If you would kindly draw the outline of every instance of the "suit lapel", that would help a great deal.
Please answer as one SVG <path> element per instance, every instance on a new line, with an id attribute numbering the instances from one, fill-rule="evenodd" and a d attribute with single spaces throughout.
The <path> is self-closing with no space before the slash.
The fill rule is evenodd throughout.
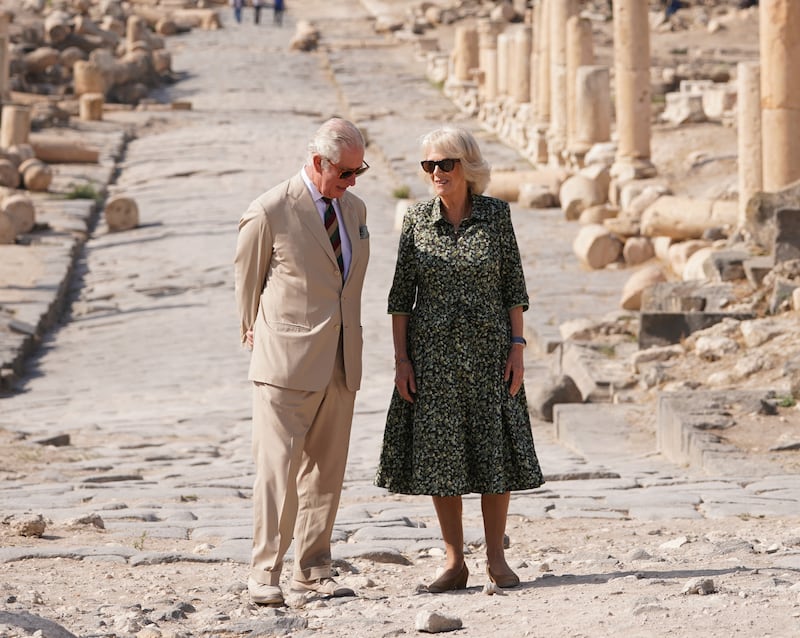
<path id="1" fill-rule="evenodd" d="M 350 265 L 348 271 L 348 279 L 362 254 L 359 232 L 359 220 L 356 211 L 344 201 L 345 198 L 339 200 L 343 219 L 350 243 L 351 251 L 351 256 Z"/>
<path id="2" fill-rule="evenodd" d="M 329 236 L 326 231 L 314 202 L 299 173 L 293 181 L 290 187 L 290 193 L 293 198 L 293 207 L 298 217 L 308 232 L 318 243 L 328 256 L 334 265 L 338 267 Z"/>

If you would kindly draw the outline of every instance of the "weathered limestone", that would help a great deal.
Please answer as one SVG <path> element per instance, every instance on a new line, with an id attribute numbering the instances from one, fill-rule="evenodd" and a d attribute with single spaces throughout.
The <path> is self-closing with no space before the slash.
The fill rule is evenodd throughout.
<path id="1" fill-rule="evenodd" d="M 581 66 L 576 69 L 573 117 L 574 117 L 574 130 L 570 145 L 570 151 L 578 154 L 585 155 L 593 145 L 609 141 L 611 133 L 611 102 L 609 69 L 604 66 Z"/>
<path id="2" fill-rule="evenodd" d="M 53 178 L 53 172 L 51 167 L 47 164 L 36 158 L 31 158 L 20 163 L 19 172 L 22 178 L 22 183 L 27 190 L 37 192 L 43 192 L 48 190 Z"/>
<path id="3" fill-rule="evenodd" d="M 666 281 L 666 276 L 663 268 L 658 264 L 649 264 L 638 269 L 628 279 L 623 287 L 620 300 L 620 307 L 626 310 L 636 311 L 640 310 L 641 306 L 642 296 L 645 290 L 655 285 Z"/>
<path id="4" fill-rule="evenodd" d="M 567 86 L 567 20 L 577 13 L 576 0 L 550 0 L 550 95 L 551 99 L 550 112 L 550 125 L 548 133 L 548 150 L 550 163 L 557 165 L 563 162 L 562 154 L 567 145 L 567 125 L 568 109 Z"/>
<path id="5" fill-rule="evenodd" d="M 550 68 L 550 7 L 552 0 L 542 0 L 539 7 L 538 20 L 536 24 L 537 32 L 534 42 L 537 53 L 536 83 L 535 96 L 536 100 L 535 117 L 537 122 L 541 127 L 546 128 L 550 121 L 550 103 L 551 99 L 550 82 L 551 75 Z"/>
<path id="6" fill-rule="evenodd" d="M 539 64 L 539 46 L 538 39 L 540 38 L 539 31 L 541 21 L 542 9 L 542 2 L 534 2 L 530 15 L 530 30 L 531 36 L 530 59 L 530 69 L 529 86 L 530 90 L 529 101 L 533 110 L 532 114 L 534 122 L 538 120 L 537 113 L 538 108 L 537 104 L 537 100 Z"/>
<path id="7" fill-rule="evenodd" d="M 638 236 L 636 237 L 629 237 L 625 242 L 623 250 L 623 258 L 627 266 L 635 266 L 643 263 L 654 257 L 655 253 L 653 243 L 649 237 Z"/>
<path id="8" fill-rule="evenodd" d="M 678 343 L 692 333 L 718 323 L 725 319 L 745 320 L 754 318 L 753 312 L 731 312 L 726 310 L 731 300 L 735 298 L 732 283 L 710 283 L 703 281 L 669 282 L 657 283 L 644 290 L 641 299 L 641 308 L 639 338 L 639 346 L 643 349 L 655 346 L 664 346 Z"/>
<path id="9" fill-rule="evenodd" d="M 66 11 L 56 10 L 49 13 L 45 18 L 43 26 L 46 40 L 50 43 L 56 45 L 66 40 L 71 31 L 71 17 Z"/>
<path id="10" fill-rule="evenodd" d="M 74 18 L 74 32 L 83 35 L 91 35 L 97 38 L 110 48 L 116 47 L 120 40 L 120 36 L 115 32 L 100 28 L 99 26 L 88 17 L 84 15 L 76 15 Z"/>
<path id="11" fill-rule="evenodd" d="M 520 27 L 513 32 L 512 43 L 512 71 L 509 86 L 509 96 L 519 104 L 530 102 L 530 71 L 531 49 L 531 33 L 528 27 Z"/>
<path id="12" fill-rule="evenodd" d="M 697 252 L 705 249 L 709 247 L 709 241 L 697 239 L 695 240 L 681 241 L 670 245 L 667 251 L 667 256 L 666 260 L 673 272 L 677 275 L 682 278 L 687 265 L 692 256 Z"/>
<path id="13" fill-rule="evenodd" d="M 590 224 L 581 227 L 573 242 L 573 251 L 583 264 L 591 269 L 601 269 L 618 260 L 622 251 L 622 242 L 604 226 L 599 224 Z"/>
<path id="14" fill-rule="evenodd" d="M 776 233 L 773 251 L 772 252 L 776 264 L 782 262 L 786 262 L 792 260 L 800 260 L 800 208 L 784 208 L 777 211 L 775 217 Z"/>
<path id="15" fill-rule="evenodd" d="M 94 62 L 86 60 L 79 60 L 74 63 L 73 70 L 73 77 L 74 91 L 76 95 L 80 96 L 86 93 L 94 93 L 105 94 L 106 88 L 106 83 L 103 72 L 100 66 Z"/>
<path id="16" fill-rule="evenodd" d="M 800 199 L 800 179 L 774 193 L 758 192 L 747 202 L 745 229 L 753 242 L 766 251 L 772 250 L 776 234 L 775 219 L 776 212 L 782 208 L 795 207 Z"/>
<path id="17" fill-rule="evenodd" d="M 479 55 L 479 66 L 482 78 L 480 89 L 483 100 L 490 102 L 497 98 L 497 77 L 498 71 L 497 48 L 498 28 L 496 24 L 488 20 L 483 20 L 478 23 Z"/>
<path id="18" fill-rule="evenodd" d="M 523 184 L 541 184 L 550 192 L 557 196 L 560 187 L 566 176 L 562 170 L 544 168 L 539 170 L 511 171 L 494 170 L 491 174 L 491 179 L 486 191 L 487 195 L 495 197 L 511 202 L 517 202 L 520 193 L 520 189 Z"/>
<path id="19" fill-rule="evenodd" d="M 99 121 L 103 119 L 104 97 L 102 93 L 83 93 L 79 99 L 79 119 L 83 121 Z"/>
<path id="20" fill-rule="evenodd" d="M 135 15 L 129 15 L 126 24 L 126 45 L 127 51 L 131 51 L 141 42 L 147 42 L 149 38 L 149 33 L 147 25 L 144 19 Z"/>
<path id="21" fill-rule="evenodd" d="M 644 210 L 641 220 L 641 234 L 652 237 L 667 236 L 677 239 L 696 239 L 701 237 L 706 230 L 718 227 L 730 230 L 736 227 L 738 216 L 738 203 L 724 200 L 708 200 L 666 195 L 660 197 Z"/>
<path id="22" fill-rule="evenodd" d="M 55 136 L 44 134 L 38 134 L 30 142 L 37 158 L 47 163 L 97 163 L 99 158 L 99 150 L 89 145 L 66 141 Z"/>
<path id="23" fill-rule="evenodd" d="M 16 233 L 14 225 L 8 215 L 1 210 L 0 211 L 0 245 L 9 244 L 14 244 L 16 237 Z"/>
<path id="24" fill-rule="evenodd" d="M 506 32 L 498 34 L 497 41 L 497 96 L 503 96 L 508 95 L 509 87 L 509 74 L 511 50 L 511 35 Z"/>
<path id="25" fill-rule="evenodd" d="M 761 104 L 760 95 L 760 64 L 756 62 L 740 62 L 737 66 L 738 83 L 737 114 L 738 185 L 739 191 L 739 208 L 738 227 L 743 228 L 746 224 L 747 203 L 754 194 L 763 189 Z"/>
<path id="26" fill-rule="evenodd" d="M 800 178 L 800 79 L 797 70 L 800 66 L 800 40 L 797 36 L 800 31 L 800 4 L 794 0 L 761 0 L 759 14 L 759 31 L 761 71 L 762 138 L 763 150 L 763 187 L 768 192 L 777 191 Z"/>
<path id="27" fill-rule="evenodd" d="M 473 69 L 479 68 L 479 49 L 478 32 L 474 27 L 468 26 L 457 26 L 455 33 L 455 39 L 453 53 L 453 69 L 455 79 L 460 82 L 467 82 L 472 80 L 472 73 Z"/>
<path id="28" fill-rule="evenodd" d="M 0 147 L 4 148 L 8 148 L 17 144 L 24 144 L 28 142 L 30 132 L 31 118 L 31 112 L 30 107 L 19 105 L 7 104 L 2 107 L 2 112 L 0 124 Z"/>
<path id="29" fill-rule="evenodd" d="M 577 72 L 580 67 L 594 65 L 594 58 L 591 21 L 573 14 L 567 21 L 566 27 L 567 41 L 567 148 L 573 148 L 577 138 Z"/>
<path id="30" fill-rule="evenodd" d="M 31 73 L 41 73 L 59 62 L 60 58 L 60 51 L 51 47 L 42 46 L 26 54 L 23 59 L 27 71 Z"/>
<path id="31" fill-rule="evenodd" d="M 5 216 L 11 220 L 16 235 L 27 233 L 33 229 L 35 224 L 35 208 L 31 198 L 23 194 L 15 194 L 3 199 L 0 208 Z"/>
<path id="32" fill-rule="evenodd" d="M 567 220 L 573 220 L 578 219 L 581 213 L 586 209 L 606 202 L 609 186 L 610 178 L 608 169 L 601 165 L 592 165 L 569 177 L 563 183 L 559 191 L 559 200 Z"/>
<path id="33" fill-rule="evenodd" d="M 622 166 L 634 166 L 638 177 L 652 174 L 654 170 L 650 160 L 651 112 L 650 59 L 648 3 L 637 0 L 615 0 L 613 6 L 616 124 L 618 143 L 617 155 L 612 174 L 620 174 Z"/>
<path id="34" fill-rule="evenodd" d="M 0 159 L 0 186 L 13 189 L 19 185 L 20 177 L 17 166 L 11 161 L 7 159 Z"/>
<path id="35" fill-rule="evenodd" d="M 9 67 L 10 63 L 9 46 L 9 34 L 8 30 L 9 20 L 9 14 L 0 10 L 0 100 L 4 101 L 8 99 L 10 93 L 9 84 Z"/>
<path id="36" fill-rule="evenodd" d="M 110 231 L 115 232 L 129 230 L 135 228 L 139 223 L 139 213 L 137 204 L 132 198 L 120 195 L 108 199 L 105 205 L 104 215 Z"/>

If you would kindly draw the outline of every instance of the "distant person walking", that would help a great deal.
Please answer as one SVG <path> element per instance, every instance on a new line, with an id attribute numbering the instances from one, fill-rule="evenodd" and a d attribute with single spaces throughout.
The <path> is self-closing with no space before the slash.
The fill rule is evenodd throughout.
<path id="1" fill-rule="evenodd" d="M 254 24 L 260 24 L 260 18 L 261 10 L 264 5 L 264 0 L 252 0 L 252 4 L 254 12 Z"/>
<path id="2" fill-rule="evenodd" d="M 242 19 L 242 11 L 244 4 L 244 0 L 230 0 L 230 4 L 233 9 L 235 19 L 237 23 L 241 23 Z"/>
<path id="3" fill-rule="evenodd" d="M 285 5 L 284 0 L 274 0 L 273 7 L 274 9 L 273 22 L 279 26 L 282 26 L 283 16 L 285 9 Z"/>

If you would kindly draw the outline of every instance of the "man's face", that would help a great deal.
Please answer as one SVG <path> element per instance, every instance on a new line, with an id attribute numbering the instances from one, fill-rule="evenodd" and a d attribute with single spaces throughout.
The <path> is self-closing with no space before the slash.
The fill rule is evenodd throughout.
<path id="1" fill-rule="evenodd" d="M 335 163 L 326 160 L 319 156 L 314 157 L 315 176 L 318 180 L 314 184 L 323 196 L 333 199 L 341 197 L 348 187 L 355 185 L 357 176 L 354 172 L 363 167 L 364 153 L 364 148 L 346 148 L 342 150 L 339 162 Z"/>

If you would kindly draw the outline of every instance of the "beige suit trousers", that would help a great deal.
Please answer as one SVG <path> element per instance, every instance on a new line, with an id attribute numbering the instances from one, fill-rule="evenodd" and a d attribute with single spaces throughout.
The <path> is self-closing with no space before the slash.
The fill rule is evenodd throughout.
<path id="1" fill-rule="evenodd" d="M 338 507 L 347 459 L 355 393 L 346 388 L 341 342 L 329 386 L 320 391 L 293 390 L 262 383 L 254 383 L 253 406 L 253 453 L 256 471 L 253 494 L 254 530 L 251 576 L 262 584 L 279 585 L 284 557 L 294 537 L 293 579 L 310 580 L 331 576 L 330 540 Z"/>

